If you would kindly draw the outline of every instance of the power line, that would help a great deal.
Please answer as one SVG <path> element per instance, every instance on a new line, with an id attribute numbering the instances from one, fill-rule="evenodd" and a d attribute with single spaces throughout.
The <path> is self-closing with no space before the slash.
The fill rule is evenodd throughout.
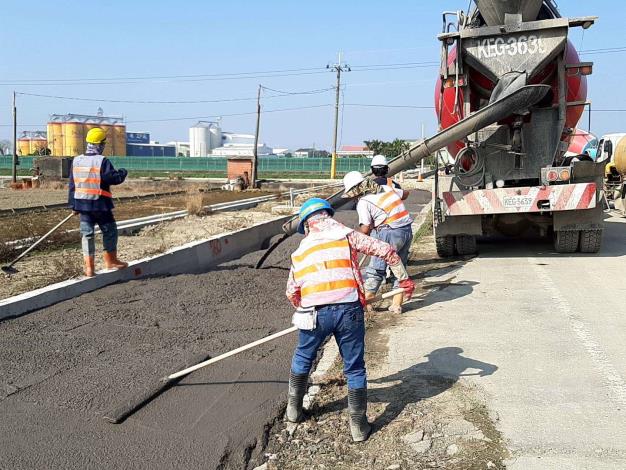
<path id="1" fill-rule="evenodd" d="M 437 61 L 427 61 L 425 62 L 405 62 L 401 63 L 381 64 L 375 64 L 359 65 L 351 66 L 352 69 L 356 71 L 357 69 L 383 67 L 409 66 L 420 67 L 427 67 L 435 65 L 437 66 L 441 63 Z"/>
<path id="2" fill-rule="evenodd" d="M 145 120 L 136 120 L 126 121 L 126 123 L 135 123 L 158 122 L 180 121 L 189 120 L 198 120 L 222 117 L 229 117 L 251 115 L 257 115 L 256 111 L 252 112 L 248 112 L 225 114 L 218 114 L 207 116 L 180 117 L 174 118 L 169 118 Z M 304 106 L 298 107 L 284 108 L 265 110 L 263 110 L 263 113 L 268 113 L 292 111 L 299 110 L 312 109 L 333 106 L 332 104 L 321 104 L 319 105 Z"/>
<path id="3" fill-rule="evenodd" d="M 257 114 L 254 112 L 243 112 L 245 113 L 218 114 L 207 116 L 184 117 L 144 120 L 136 120 L 126 121 L 126 123 L 164 122 L 188 120 L 197 120 L 221 117 L 231 117 Z M 397 105 L 352 103 L 344 103 L 343 106 L 362 107 L 387 108 L 393 109 L 395 108 L 418 109 L 434 109 L 434 106 L 401 105 Z M 267 113 L 289 111 L 310 109 L 334 106 L 333 104 L 322 104 L 317 105 L 298 107 L 264 110 L 263 112 Z M 613 109 L 605 108 L 599 109 L 592 109 L 592 113 L 601 112 L 615 112 L 617 113 L 626 112 L 626 108 L 617 108 Z M 18 124 L 18 127 L 41 127 L 41 124 Z M 12 124 L 0 124 L 0 127 L 12 127 Z"/>
<path id="4" fill-rule="evenodd" d="M 352 103 L 345 103 L 345 106 L 360 107 L 388 108 L 398 108 L 421 109 L 434 109 L 434 106 L 429 106 L 407 105 L 381 104 L 374 104 Z"/>
<path id="5" fill-rule="evenodd" d="M 138 100 L 103 99 L 97 98 L 88 98 L 63 96 L 40 94 L 21 92 L 17 92 L 18 95 L 27 96 L 49 98 L 53 99 L 77 101 L 99 102 L 114 103 L 150 104 L 191 104 L 228 102 L 249 101 L 256 99 L 254 98 L 232 98 L 208 100 L 174 100 L 170 101 Z"/>
<path id="6" fill-rule="evenodd" d="M 299 76 L 324 74 L 326 70 L 318 68 L 302 68 L 300 69 L 287 69 L 275 71 L 259 72 L 245 72 L 229 74 L 197 75 L 183 75 L 161 76 L 107 78 L 97 79 L 93 78 L 65 79 L 17 79 L 0 81 L 0 86 L 65 86 L 88 85 L 108 85 L 137 84 L 145 81 L 158 83 L 220 81 Z M 435 67 L 440 63 L 434 62 L 412 62 L 388 64 L 368 64 L 355 66 L 354 71 L 362 72 Z"/>
<path id="7" fill-rule="evenodd" d="M 16 92 L 17 95 L 76 101 L 115 103 L 146 104 L 192 104 L 215 103 L 230 102 L 253 101 L 257 99 L 253 97 L 239 98 L 229 98 L 205 100 L 129 100 L 113 99 L 91 98 L 75 97 L 52 95 L 21 92 Z M 285 96 L 298 95 L 304 95 L 317 94 L 333 90 L 333 88 L 320 89 L 296 92 L 285 92 L 262 87 L 281 94 L 268 96 L 265 98 L 277 98 Z"/>
<path id="8" fill-rule="evenodd" d="M 332 87 L 321 89 L 312 90 L 304 91 L 296 91 L 298 92 L 278 90 L 274 89 L 261 85 L 261 89 L 273 92 L 278 93 L 283 96 L 292 95 L 303 95 L 316 94 L 323 93 L 329 91 L 334 90 L 334 87 Z M 265 97 L 273 97 L 272 95 Z"/>
<path id="9" fill-rule="evenodd" d="M 583 50 L 579 51 L 579 54 L 583 55 L 604 54 L 615 53 L 626 52 L 626 46 L 618 46 L 620 47 L 607 48 L 593 49 Z"/>
<path id="10" fill-rule="evenodd" d="M 285 69 L 265 71 L 247 72 L 239 72 L 211 74 L 177 75 L 145 76 L 117 77 L 102 78 L 104 77 L 93 78 L 52 79 L 6 79 L 0 83 L 7 81 L 18 82 L 22 81 L 29 82 L 73 82 L 92 81 L 103 82 L 107 81 L 134 80 L 170 79 L 212 78 L 245 76 L 250 75 L 297 72 L 321 70 L 320 66 L 312 68 L 305 68 Z"/>

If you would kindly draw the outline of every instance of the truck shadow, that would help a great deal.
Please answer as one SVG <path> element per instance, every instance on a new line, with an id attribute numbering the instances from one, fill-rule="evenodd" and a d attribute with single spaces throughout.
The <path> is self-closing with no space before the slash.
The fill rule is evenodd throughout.
<path id="1" fill-rule="evenodd" d="M 478 250 L 478 257 L 485 258 L 505 258 L 528 257 L 542 258 L 575 257 L 608 258 L 626 256 L 626 219 L 615 217 L 606 217 L 604 223 L 604 231 L 602 241 L 602 246 L 599 253 L 573 253 L 569 254 L 557 253 L 554 248 L 552 236 L 540 237 L 531 233 L 520 237 L 511 237 L 497 236 L 479 239 Z"/>
<path id="2" fill-rule="evenodd" d="M 372 434 L 382 429 L 396 419 L 407 406 L 438 395 L 451 388 L 463 376 L 475 376 L 484 377 L 492 374 L 498 370 L 496 365 L 463 356 L 463 349 L 459 347 L 444 347 L 437 349 L 426 355 L 427 361 L 419 363 L 395 373 L 368 381 L 371 385 L 368 391 L 368 403 L 380 403 L 385 407 L 383 412 L 372 422 Z M 327 413 L 341 411 L 347 407 L 347 398 L 344 398 L 313 408 L 312 413 L 318 416 Z M 470 369 L 478 372 L 466 373 Z"/>

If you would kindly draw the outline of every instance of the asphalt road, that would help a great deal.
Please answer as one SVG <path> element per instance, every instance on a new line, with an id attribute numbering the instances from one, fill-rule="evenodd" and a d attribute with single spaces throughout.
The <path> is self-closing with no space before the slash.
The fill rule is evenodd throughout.
<path id="1" fill-rule="evenodd" d="M 504 240 L 481 243 L 479 256 L 449 271 L 438 272 L 426 281 L 444 284 L 426 297 L 415 318 L 407 322 L 405 334 L 411 338 L 413 354 L 417 343 L 421 354 L 450 347 L 466 358 L 495 366 L 489 374 L 476 374 L 469 361 L 462 367 L 464 378 L 480 390 L 511 452 L 506 468 L 523 470 L 546 469 L 625 469 L 626 462 L 626 218 L 607 218 L 602 251 L 595 255 L 560 255 L 553 252 L 551 244 L 544 240 L 525 240 L 520 243 Z M 460 377 L 454 361 L 443 361 L 437 365 L 439 374 Z"/>

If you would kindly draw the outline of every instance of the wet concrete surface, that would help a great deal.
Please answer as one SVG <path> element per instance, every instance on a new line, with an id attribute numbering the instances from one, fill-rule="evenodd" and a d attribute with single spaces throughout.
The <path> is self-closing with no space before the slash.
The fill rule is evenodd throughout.
<path id="1" fill-rule="evenodd" d="M 141 280 L 110 286 L 22 317 L 0 322 L 0 468 L 245 468 L 249 459 L 262 450 L 267 431 L 284 409 L 290 360 L 297 337 L 293 334 L 191 374 L 118 425 L 108 424 L 101 414 L 136 395 L 162 377 L 181 368 L 200 353 L 215 356 L 290 326 L 292 308 L 284 295 L 290 255 L 301 239 L 295 235 L 282 244 L 271 256 L 262 270 L 252 269 L 262 252 L 252 253 L 207 273 Z M 356 223 L 355 211 L 341 211 L 337 217 L 349 226 Z M 412 212 L 420 211 L 424 196 L 418 192 L 407 205 Z"/>

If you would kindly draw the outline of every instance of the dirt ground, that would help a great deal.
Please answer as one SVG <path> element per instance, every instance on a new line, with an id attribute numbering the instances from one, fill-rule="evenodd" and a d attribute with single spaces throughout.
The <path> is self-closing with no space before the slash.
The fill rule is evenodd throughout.
<path id="1" fill-rule="evenodd" d="M 13 209 L 63 203 L 67 202 L 67 184 L 60 182 L 44 183 L 43 187 L 39 188 L 24 190 L 12 190 L 7 188 L 0 188 L 0 210 L 9 209 Z M 194 190 L 201 188 L 206 188 L 206 184 L 196 182 L 174 181 L 161 180 L 157 182 L 148 180 L 128 180 L 124 184 L 114 187 L 114 197 L 120 197 L 135 196 L 149 194 L 155 194 L 167 192 Z"/>
<path id="2" fill-rule="evenodd" d="M 373 434 L 367 442 L 356 444 L 351 441 L 347 413 L 347 389 L 340 359 L 318 383 L 322 387 L 302 424 L 295 425 L 280 421 L 272 431 L 268 446 L 256 464 L 265 466 L 267 470 L 282 469 L 408 469 L 431 468 L 456 470 L 502 468 L 507 452 L 494 420 L 486 408 L 481 392 L 461 380 L 439 376 L 419 366 L 387 376 L 384 368 L 388 359 L 388 330 L 401 327 L 402 317 L 383 310 L 386 304 L 367 317 L 366 356 L 369 380 L 369 395 L 368 418 L 373 424 Z M 446 287 L 441 285 L 428 285 L 420 281 L 429 271 L 446 268 L 463 261 L 443 261 L 437 258 L 431 233 L 427 229 L 420 241 L 414 245 L 409 271 L 419 283 L 413 298 L 425 298 L 431 290 Z"/>
<path id="3" fill-rule="evenodd" d="M 234 192 L 230 191 L 192 192 L 183 194 L 163 196 L 141 200 L 127 199 L 115 203 L 114 213 L 117 220 L 124 220 L 187 209 L 187 205 L 193 202 L 198 198 L 202 198 L 202 205 L 207 205 L 269 195 L 273 193 L 253 191 Z M 46 211 L 33 211 L 11 215 L 7 214 L 0 217 L 0 243 L 43 235 L 69 214 L 69 209 L 57 209 Z M 58 243 L 68 241 L 66 231 L 78 228 L 78 218 L 70 221 L 60 230 L 58 235 L 53 235 L 50 239 L 50 243 Z"/>

